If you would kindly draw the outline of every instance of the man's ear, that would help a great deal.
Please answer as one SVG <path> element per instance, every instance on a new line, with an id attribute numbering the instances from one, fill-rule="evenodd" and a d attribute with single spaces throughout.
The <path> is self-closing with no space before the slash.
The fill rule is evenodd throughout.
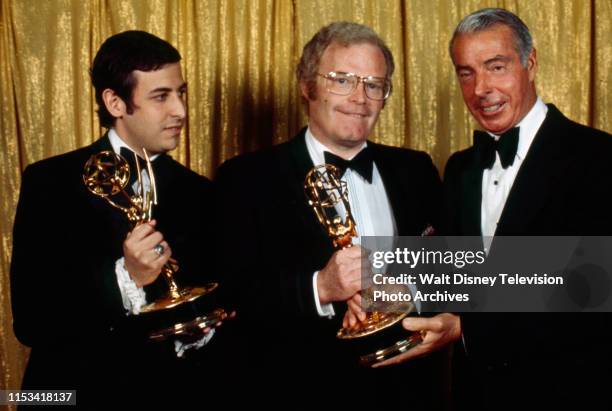
<path id="1" fill-rule="evenodd" d="M 306 82 L 304 81 L 300 81 L 299 84 L 300 89 L 302 97 L 306 100 L 309 101 L 311 100 L 309 93 L 308 86 Z"/>
<path id="2" fill-rule="evenodd" d="M 533 48 L 528 57 L 527 62 L 527 69 L 529 74 L 529 78 L 530 82 L 534 82 L 536 73 L 537 73 L 537 67 L 538 69 L 537 60 L 536 50 L 537 49 Z"/>
<path id="3" fill-rule="evenodd" d="M 107 110 L 112 116 L 116 118 L 120 118 L 126 114 L 126 106 L 122 98 L 117 95 L 114 90 L 106 88 L 102 93 L 102 98 L 104 102 L 105 106 Z"/>

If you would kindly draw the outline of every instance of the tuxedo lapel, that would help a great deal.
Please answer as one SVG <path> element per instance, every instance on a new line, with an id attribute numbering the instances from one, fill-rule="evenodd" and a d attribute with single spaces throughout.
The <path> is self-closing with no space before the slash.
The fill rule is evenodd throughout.
<path id="1" fill-rule="evenodd" d="M 289 177 L 293 179 L 292 187 L 296 187 L 296 182 L 299 182 L 298 186 L 302 188 L 307 173 L 312 169 L 314 165 L 309 155 L 305 140 L 305 134 L 306 128 L 304 128 L 287 144 L 290 151 L 290 163 L 285 165 L 288 169 L 292 170 Z"/>
<path id="2" fill-rule="evenodd" d="M 285 186 L 291 189 L 290 197 L 293 203 L 291 205 L 295 210 L 305 229 L 310 232 L 316 239 L 317 243 L 322 245 L 328 250 L 324 253 L 333 252 L 333 247 L 332 242 L 326 231 L 317 218 L 312 208 L 308 203 L 308 200 L 304 191 L 304 182 L 308 173 L 314 166 L 306 145 L 306 128 L 303 128 L 287 145 L 290 156 L 280 155 L 279 158 L 281 162 L 281 173 L 285 174 L 289 180 Z"/>
<path id="3" fill-rule="evenodd" d="M 324 228 L 318 220 L 312 208 L 309 204 L 304 189 L 305 178 L 308 173 L 314 166 L 307 149 L 305 138 L 305 134 L 306 128 L 304 128 L 290 141 L 286 144 L 291 155 L 288 156 L 280 155 L 281 167 L 281 173 L 284 173 L 289 180 L 286 185 L 292 191 L 290 196 L 297 213 L 307 231 L 312 231 L 319 240 L 321 244 L 326 244 L 331 249 L 332 243 Z"/>
<path id="4" fill-rule="evenodd" d="M 556 137 L 563 135 L 563 127 L 567 121 L 554 106 L 549 105 L 549 110 L 545 119 L 535 137 L 525 159 L 518 172 L 507 199 L 495 235 L 507 235 L 526 232 L 529 225 L 547 202 L 553 190 L 558 189 L 559 170 L 568 167 L 568 162 L 572 161 L 572 156 L 567 154 L 564 149 L 562 139 Z"/>
<path id="5" fill-rule="evenodd" d="M 453 192 L 447 194 L 452 201 L 448 206 L 452 208 L 453 213 L 457 212 L 456 217 L 456 221 L 458 232 L 454 233 L 466 236 L 481 236 L 481 214 L 482 192 L 482 182 L 483 170 L 475 150 L 472 148 L 467 151 L 467 157 L 463 167 L 458 168 L 453 177 L 457 185 Z"/>
<path id="6" fill-rule="evenodd" d="M 368 142 L 376 167 L 381 176 L 390 205 L 392 214 L 394 218 L 398 235 L 407 235 L 410 231 L 410 221 L 413 215 L 414 209 L 413 204 L 410 200 L 409 184 L 405 180 L 410 180 L 412 176 L 407 175 L 407 170 L 397 163 L 392 156 L 386 156 L 382 147 L 375 143 Z"/>
<path id="7" fill-rule="evenodd" d="M 188 201 L 188 192 L 179 186 L 183 180 L 178 178 L 174 178 L 173 174 L 174 166 L 172 158 L 168 155 L 164 153 L 159 155 L 152 163 L 152 167 L 154 175 L 158 201 L 158 205 L 163 203 L 166 207 L 168 206 L 175 205 L 180 206 L 180 201 L 177 202 L 170 200 L 171 196 L 181 195 L 185 196 L 185 201 Z M 154 207 L 153 216 L 157 219 L 156 210 L 158 207 Z"/>
<path id="8" fill-rule="evenodd" d="M 474 165 L 465 171 L 461 177 L 462 192 L 465 196 L 464 203 L 461 209 L 461 232 L 465 235 L 471 235 L 478 236 L 482 235 L 481 215 L 482 191 L 482 183 L 483 169 L 478 166 L 474 160 Z"/>

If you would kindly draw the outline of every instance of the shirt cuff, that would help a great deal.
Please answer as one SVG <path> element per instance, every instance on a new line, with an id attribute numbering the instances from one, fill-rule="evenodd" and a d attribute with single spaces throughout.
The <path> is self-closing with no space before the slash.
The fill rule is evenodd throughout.
<path id="1" fill-rule="evenodd" d="M 187 350 L 192 349 L 199 349 L 208 343 L 212 338 L 216 330 L 213 329 L 197 341 L 192 343 L 183 343 L 178 340 L 174 340 L 175 350 L 177 357 L 182 358 Z"/>
<path id="2" fill-rule="evenodd" d="M 317 280 L 319 271 L 316 271 L 313 276 L 313 288 L 315 303 L 319 316 L 324 317 L 331 318 L 335 316 L 335 312 L 332 303 L 322 304 L 320 302 L 317 285 Z"/>
<path id="3" fill-rule="evenodd" d="M 141 309 L 146 303 L 146 293 L 142 287 L 138 287 L 129 274 L 124 263 L 125 261 L 123 257 L 116 261 L 115 267 L 115 271 L 119 288 L 122 298 L 124 308 L 131 314 L 138 315 Z"/>

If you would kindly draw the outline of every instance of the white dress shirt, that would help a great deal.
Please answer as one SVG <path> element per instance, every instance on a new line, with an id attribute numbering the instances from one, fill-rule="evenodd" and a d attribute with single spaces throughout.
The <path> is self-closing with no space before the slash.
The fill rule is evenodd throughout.
<path id="1" fill-rule="evenodd" d="M 518 172 L 526 156 L 536 134 L 545 119 L 548 109 L 538 96 L 535 104 L 523 119 L 516 125 L 520 127 L 517 151 L 513 164 L 503 170 L 499 154 L 495 152 L 496 158 L 492 168 L 484 170 L 482 180 L 481 226 L 485 249 L 488 250 L 491 240 L 495 233 L 508 196 Z M 498 140 L 499 136 L 489 133 L 494 138 Z"/>
<path id="2" fill-rule="evenodd" d="M 359 244 L 361 236 L 383 236 L 392 237 L 396 235 L 397 231 L 390 203 L 380 174 L 375 163 L 373 167 L 372 182 L 368 183 L 364 178 L 353 170 L 347 169 L 342 179 L 346 182 L 349 195 L 349 202 L 356 225 L 357 237 L 353 239 L 353 244 Z M 306 145 L 311 159 L 314 165 L 325 164 L 324 151 L 333 152 L 314 137 L 309 128 L 305 132 Z M 335 315 L 332 304 L 320 304 L 317 286 L 318 271 L 313 274 L 313 286 L 315 302 L 319 315 L 331 317 Z M 340 215 L 344 214 L 344 209 L 338 206 L 338 211 Z M 363 148 L 368 145 L 364 141 Z"/>

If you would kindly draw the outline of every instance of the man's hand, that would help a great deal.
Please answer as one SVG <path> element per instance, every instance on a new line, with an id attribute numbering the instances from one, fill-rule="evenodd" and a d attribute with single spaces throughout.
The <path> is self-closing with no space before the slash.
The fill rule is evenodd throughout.
<path id="1" fill-rule="evenodd" d="M 443 347 L 458 340 L 461 336 L 461 328 L 460 319 L 458 315 L 447 313 L 442 313 L 430 318 L 418 317 L 413 317 L 405 318 L 402 323 L 403 327 L 409 331 L 426 332 L 422 343 L 402 354 L 373 365 L 373 368 L 401 363 L 411 359 L 426 355 L 438 350 Z"/>
<path id="2" fill-rule="evenodd" d="M 125 261 L 125 266 L 130 275 L 138 287 L 142 287 L 151 283 L 158 277 L 164 264 L 168 261 L 172 253 L 170 248 L 167 242 L 163 240 L 163 235 L 159 232 L 155 230 L 155 220 L 137 225 L 128 235 L 123 244 L 123 249 Z M 158 244 L 163 247 L 163 253 L 159 254 L 155 249 Z"/>
<path id="3" fill-rule="evenodd" d="M 335 301 L 344 301 L 348 300 L 356 294 L 361 288 L 361 276 L 362 256 L 367 257 L 359 246 L 354 246 L 349 248 L 337 251 L 332 256 L 325 267 L 319 271 L 317 279 L 317 286 L 319 297 L 321 304 L 326 304 Z M 368 263 L 366 259 L 363 263 Z"/>
<path id="4" fill-rule="evenodd" d="M 390 293 L 409 292 L 408 288 L 402 285 L 393 285 L 386 284 L 382 285 L 372 285 L 368 288 L 359 292 L 346 301 L 348 307 L 343 319 L 343 328 L 351 328 L 359 322 L 365 321 L 367 317 L 367 313 L 363 310 L 364 306 L 362 305 L 364 298 L 366 302 L 365 308 L 370 312 L 377 311 L 401 311 L 407 308 L 407 303 L 399 303 L 377 302 L 373 301 L 373 293 L 378 290 L 382 290 Z M 366 279 L 362 278 L 365 283 L 371 283 L 371 278 Z M 362 286 L 369 286 L 366 284 L 362 284 Z"/>
<path id="5" fill-rule="evenodd" d="M 347 301 L 348 308 L 343 319 L 343 328 L 352 328 L 356 323 L 361 321 L 365 321 L 367 314 L 361 307 L 361 294 L 357 293 Z"/>

